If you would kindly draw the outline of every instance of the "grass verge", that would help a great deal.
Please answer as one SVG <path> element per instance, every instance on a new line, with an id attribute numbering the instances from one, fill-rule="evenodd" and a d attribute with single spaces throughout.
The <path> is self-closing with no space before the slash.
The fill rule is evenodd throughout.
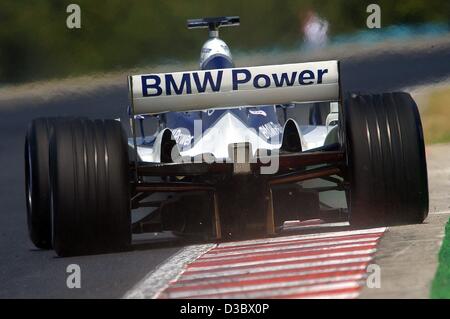
<path id="1" fill-rule="evenodd" d="M 450 299 L 450 221 L 448 221 L 445 228 L 445 235 L 439 254 L 439 261 L 438 268 L 433 281 L 431 289 L 431 298 L 436 299 Z"/>
<path id="2" fill-rule="evenodd" d="M 445 88 L 433 90 L 428 97 L 427 105 L 421 115 L 425 141 L 426 144 L 445 143 L 450 142 L 450 86 Z"/>

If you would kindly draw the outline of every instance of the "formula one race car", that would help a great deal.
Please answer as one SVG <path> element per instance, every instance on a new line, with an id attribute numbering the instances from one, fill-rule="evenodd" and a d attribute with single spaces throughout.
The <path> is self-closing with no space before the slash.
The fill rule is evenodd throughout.
<path id="1" fill-rule="evenodd" d="M 219 27 L 239 25 L 239 16 L 188 20 L 188 28 L 209 28 L 209 38 L 201 50 L 200 71 L 137 75 L 129 76 L 131 138 L 127 139 L 122 123 L 116 120 L 93 120 L 82 118 L 40 118 L 32 122 L 26 135 L 25 156 L 28 225 L 31 238 L 36 247 L 53 248 L 61 256 L 115 251 L 130 248 L 132 233 L 170 231 L 176 235 L 205 240 L 223 240 L 272 235 L 282 230 L 286 221 L 320 219 L 327 222 L 348 220 L 353 227 L 422 223 L 428 212 L 428 185 L 422 128 L 417 106 L 409 94 L 400 92 L 371 95 L 341 94 L 339 62 L 333 61 L 249 67 L 235 67 L 228 47 L 218 36 Z M 324 195 L 331 192 L 343 194 L 344 204 L 337 208 L 326 202 Z"/>

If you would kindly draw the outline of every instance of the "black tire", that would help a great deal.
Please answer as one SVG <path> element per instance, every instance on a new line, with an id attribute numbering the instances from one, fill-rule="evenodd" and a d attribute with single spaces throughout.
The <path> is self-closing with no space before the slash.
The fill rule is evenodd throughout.
<path id="1" fill-rule="evenodd" d="M 49 165 L 48 153 L 50 133 L 54 124 L 57 119 L 53 118 L 40 118 L 32 121 L 27 130 L 25 141 L 25 187 L 27 210 L 27 220 L 29 235 L 31 240 L 36 247 L 43 249 L 48 249 L 52 248 L 51 239 L 51 223 L 50 200 Z"/>
<path id="2" fill-rule="evenodd" d="M 397 92 L 373 95 L 353 95 L 348 98 L 344 106 L 344 120 L 346 129 L 348 169 L 350 185 L 348 196 L 350 215 L 350 224 L 359 227 L 383 226 L 422 223 L 428 214 L 428 189 L 427 172 L 423 134 L 419 113 L 416 104 L 410 95 L 406 93 Z"/>
<path id="3" fill-rule="evenodd" d="M 50 175 L 52 191 L 52 217 L 53 247 L 59 256 L 81 255 L 117 251 L 129 249 L 131 238 L 130 188 L 128 153 L 128 147 L 125 134 L 119 122 L 112 120 L 94 120 L 76 119 L 67 122 L 62 125 L 56 125 L 50 140 Z"/>

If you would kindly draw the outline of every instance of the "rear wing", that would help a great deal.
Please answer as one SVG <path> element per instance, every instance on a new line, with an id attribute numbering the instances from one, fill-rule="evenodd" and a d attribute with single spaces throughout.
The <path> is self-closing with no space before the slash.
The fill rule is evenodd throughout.
<path id="1" fill-rule="evenodd" d="M 215 108 L 231 108 L 235 107 L 300 102 L 336 101 L 340 98 L 339 75 L 339 61 L 323 61 L 322 62 L 304 63 L 234 68 L 228 69 L 137 75 L 129 76 L 129 87 L 133 114 L 157 114 L 167 112 L 194 111 Z"/>

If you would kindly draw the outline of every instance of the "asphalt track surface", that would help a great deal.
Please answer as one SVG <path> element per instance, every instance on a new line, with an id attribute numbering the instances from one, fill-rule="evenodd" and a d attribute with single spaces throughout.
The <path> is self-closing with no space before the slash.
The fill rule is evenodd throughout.
<path id="1" fill-rule="evenodd" d="M 360 298 L 428 298 L 431 290 L 431 284 L 435 274 L 438 263 L 438 254 L 444 234 L 444 227 L 450 217 L 450 144 L 438 144 L 426 147 L 430 198 L 430 209 L 429 216 L 422 225 L 408 225 L 388 228 L 378 246 L 378 251 L 375 256 L 374 262 L 379 265 L 382 272 L 381 289 L 363 289 Z"/>
<path id="2" fill-rule="evenodd" d="M 93 118 L 116 118 L 125 116 L 125 107 L 128 103 L 127 89 L 125 85 L 120 88 L 94 90 L 87 94 L 69 94 L 53 99 L 18 100 L 0 103 L 0 298 L 120 298 L 150 272 L 167 259 L 179 252 L 187 244 L 165 240 L 158 235 L 152 240 L 141 241 L 133 251 L 123 253 L 69 258 L 58 258 L 53 251 L 37 251 L 27 237 L 26 215 L 24 189 L 23 150 L 24 135 L 28 124 L 33 118 L 43 116 L 87 116 Z M 397 90 L 406 87 L 442 81 L 450 76 L 450 40 L 438 46 L 424 44 L 423 48 L 402 52 L 384 52 L 343 60 L 341 68 L 343 91 L 376 92 Z M 82 276 L 81 289 L 68 289 L 66 285 L 66 267 L 71 264 L 78 264 L 81 268 Z M 432 198 L 435 190 L 430 188 Z"/>

